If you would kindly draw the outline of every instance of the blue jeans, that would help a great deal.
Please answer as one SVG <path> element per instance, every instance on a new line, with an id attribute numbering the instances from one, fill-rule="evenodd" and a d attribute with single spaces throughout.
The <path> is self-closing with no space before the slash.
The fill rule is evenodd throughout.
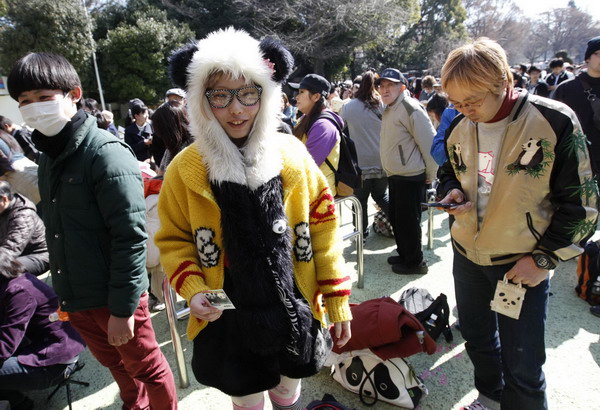
<path id="1" fill-rule="evenodd" d="M 369 223 L 368 218 L 368 201 L 369 195 L 371 195 L 376 204 L 380 207 L 385 214 L 389 216 L 389 205 L 387 191 L 388 184 L 387 177 L 379 178 L 367 179 L 361 180 L 361 187 L 354 189 L 354 194 L 360 202 L 362 207 L 362 212 L 363 232 L 367 232 Z"/>
<path id="2" fill-rule="evenodd" d="M 518 321 L 490 310 L 490 303 L 494 296 L 496 284 L 515 263 L 497 266 L 480 266 L 470 261 L 455 250 L 454 255 L 453 271 L 460 328 L 462 335 L 466 341 L 466 350 L 474 366 L 475 386 L 480 394 L 500 403 L 502 409 L 518 410 L 523 409 L 530 410 L 547 409 L 545 376 L 541 368 L 545 362 L 545 349 L 544 334 L 549 291 L 549 280 L 547 279 L 535 287 L 528 287 Z"/>
<path id="3" fill-rule="evenodd" d="M 20 391 L 31 390 L 41 390 L 56 385 L 62 380 L 64 371 L 70 365 L 64 364 L 59 364 L 42 367 L 35 367 L 24 365 L 19 363 L 16 357 L 10 357 L 0 365 L 0 400 L 8 400 L 13 407 L 18 403 L 23 400 L 24 396 Z"/>

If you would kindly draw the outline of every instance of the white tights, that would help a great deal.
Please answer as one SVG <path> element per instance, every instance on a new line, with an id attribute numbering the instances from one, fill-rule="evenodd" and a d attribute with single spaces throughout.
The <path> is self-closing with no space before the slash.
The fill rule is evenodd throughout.
<path id="1" fill-rule="evenodd" d="M 269 390 L 271 398 L 275 397 L 283 400 L 288 401 L 296 396 L 299 396 L 301 385 L 301 379 L 292 379 L 285 376 L 281 376 L 280 384 L 274 388 Z M 264 392 L 263 392 L 253 394 L 239 397 L 232 396 L 233 408 L 236 410 L 240 409 L 253 410 L 259 410 L 263 409 L 264 401 Z"/>

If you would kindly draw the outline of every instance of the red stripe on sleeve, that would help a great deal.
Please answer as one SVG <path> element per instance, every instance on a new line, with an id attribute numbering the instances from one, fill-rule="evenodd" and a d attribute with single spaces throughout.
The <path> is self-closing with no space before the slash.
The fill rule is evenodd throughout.
<path id="1" fill-rule="evenodd" d="M 331 285 L 338 285 L 351 279 L 350 276 L 344 276 L 346 277 L 335 279 L 319 280 L 318 283 L 320 286 Z"/>
<path id="2" fill-rule="evenodd" d="M 184 262 L 180 264 L 173 274 L 170 279 L 172 281 L 180 274 L 187 269 L 190 265 L 194 264 L 194 262 L 190 261 L 184 261 Z"/>
<path id="3" fill-rule="evenodd" d="M 324 298 L 337 297 L 350 296 L 351 292 L 351 290 L 347 289 L 349 290 L 342 290 L 329 293 L 323 295 Z"/>
<path id="4" fill-rule="evenodd" d="M 188 276 L 195 275 L 199 276 L 205 279 L 205 275 L 200 272 L 192 271 L 186 271 L 181 274 L 177 280 L 176 284 L 175 285 L 175 290 L 178 294 L 180 290 L 180 289 L 183 284 L 183 283 Z"/>

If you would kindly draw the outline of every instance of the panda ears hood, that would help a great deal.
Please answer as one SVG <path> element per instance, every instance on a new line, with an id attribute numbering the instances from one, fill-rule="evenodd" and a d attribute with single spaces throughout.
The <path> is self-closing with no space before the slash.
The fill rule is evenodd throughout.
<path id="1" fill-rule="evenodd" d="M 273 72 L 271 78 L 274 82 L 281 83 L 285 82 L 293 70 L 295 62 L 293 57 L 289 51 L 278 41 L 267 36 L 259 44 L 262 53 L 267 65 L 271 65 Z M 190 74 L 188 69 L 195 53 L 199 51 L 198 42 L 191 40 L 187 44 L 176 50 L 172 53 L 168 60 L 169 64 L 169 75 L 173 83 L 177 86 L 187 91 L 188 82 Z"/>
<path id="2" fill-rule="evenodd" d="M 251 37 L 247 32 L 230 27 L 210 33 L 207 37 L 196 42 L 191 42 L 173 53 L 169 60 L 171 78 L 175 84 L 186 91 L 190 124 L 189 129 L 195 140 L 195 144 L 207 168 L 210 180 L 217 183 L 232 182 L 248 186 L 252 188 L 259 186 L 278 174 L 282 167 L 277 148 L 281 137 L 277 138 L 278 115 L 281 110 L 281 82 L 285 81 L 293 68 L 294 60 L 290 53 L 278 42 L 269 38 L 259 41 Z M 213 112 L 205 95 L 209 83 L 215 74 L 223 74 L 233 79 L 243 78 L 247 84 L 255 84 L 262 88 L 260 108 L 256 115 L 245 146 L 240 150 L 233 144 Z"/>

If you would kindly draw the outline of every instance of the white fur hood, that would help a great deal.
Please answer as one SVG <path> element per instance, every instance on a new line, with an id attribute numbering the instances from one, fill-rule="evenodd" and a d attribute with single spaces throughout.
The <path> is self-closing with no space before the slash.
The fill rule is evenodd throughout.
<path id="1" fill-rule="evenodd" d="M 277 145 L 278 114 L 281 102 L 281 86 L 272 79 L 272 71 L 257 41 L 244 31 L 229 28 L 211 33 L 204 39 L 197 42 L 197 48 L 187 68 L 187 89 L 190 130 L 196 141 L 195 143 L 205 161 L 211 182 L 221 183 L 226 181 L 246 185 L 252 189 L 256 188 L 279 174 L 282 168 L 282 162 Z M 241 150 L 232 143 L 212 112 L 205 94 L 207 81 L 212 74 L 219 71 L 228 74 L 233 78 L 243 77 L 248 81 L 260 86 L 263 90 L 258 113 L 246 144 Z"/>

